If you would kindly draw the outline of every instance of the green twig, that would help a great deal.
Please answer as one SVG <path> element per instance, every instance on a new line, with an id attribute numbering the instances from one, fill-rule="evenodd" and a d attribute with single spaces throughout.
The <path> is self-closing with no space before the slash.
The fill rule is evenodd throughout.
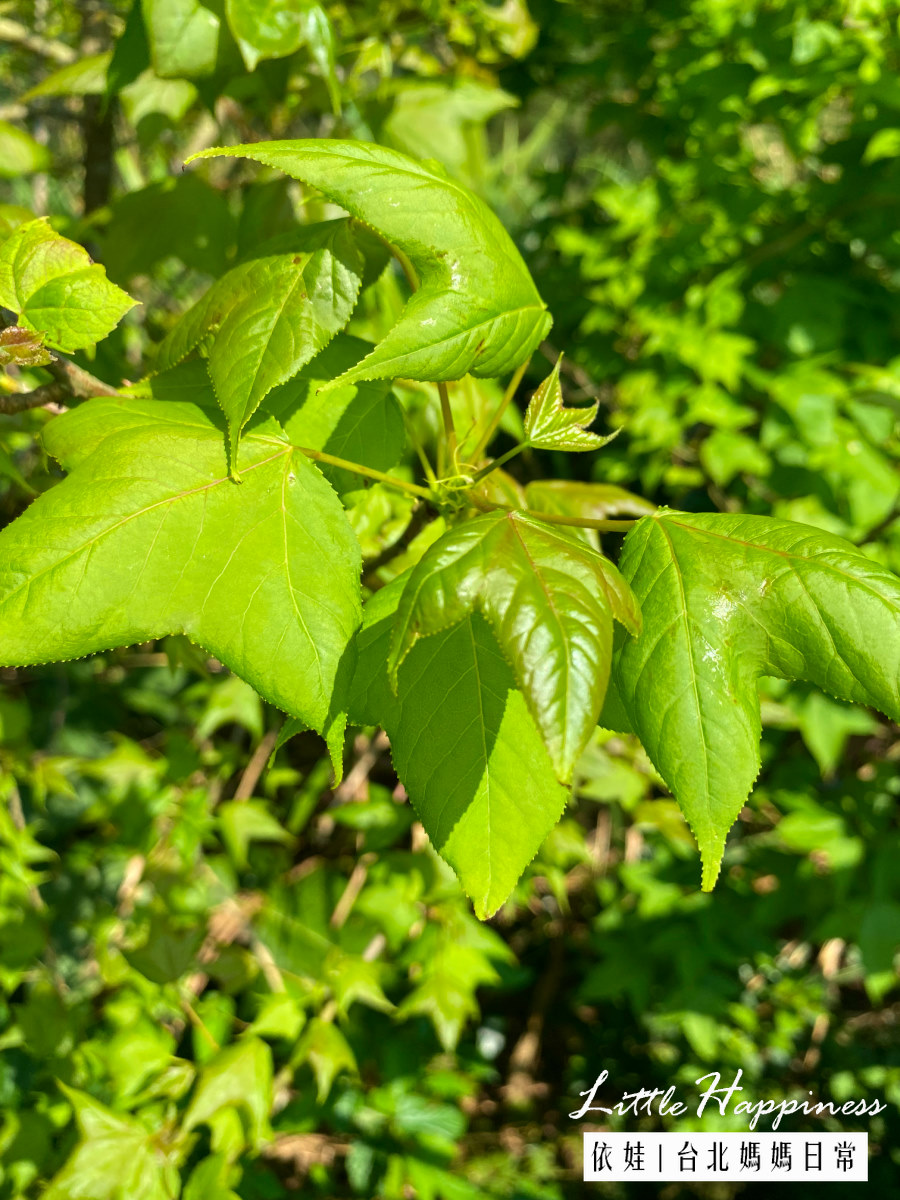
<path id="1" fill-rule="evenodd" d="M 374 480 L 425 499 L 431 498 L 431 493 L 427 489 L 365 466 L 334 456 L 324 452 L 304 447 L 294 447 L 301 453 L 317 462 L 322 462 Z"/>
<path id="2" fill-rule="evenodd" d="M 493 471 L 503 465 L 515 456 L 528 447 L 529 442 L 524 442 L 517 445 L 498 458 L 489 463 L 475 474 L 473 478 L 473 483 L 476 484 Z"/>
<path id="3" fill-rule="evenodd" d="M 519 386 L 530 361 L 530 357 L 517 368 L 508 385 L 500 404 L 495 412 L 472 454 L 472 459 L 475 463 L 486 450 Z"/>
<path id="4" fill-rule="evenodd" d="M 475 505 L 485 511 L 492 509 L 518 513 L 547 523 L 573 527 L 593 529 L 602 532 L 627 532 L 638 523 L 637 519 L 623 520 L 612 520 L 564 516 L 535 510 L 514 508 L 513 506 L 488 502 L 473 498 Z"/>
<path id="5" fill-rule="evenodd" d="M 448 388 L 446 382 L 440 380 L 437 384 L 440 399 L 443 425 L 447 443 L 447 449 L 450 467 L 454 473 L 457 469 L 457 437 L 450 404 Z"/>

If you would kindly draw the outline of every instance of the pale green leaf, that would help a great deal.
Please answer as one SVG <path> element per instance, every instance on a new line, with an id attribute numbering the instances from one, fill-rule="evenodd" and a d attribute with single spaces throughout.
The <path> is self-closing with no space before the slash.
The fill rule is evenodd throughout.
<path id="1" fill-rule="evenodd" d="M 399 668 L 418 640 L 440 633 L 477 610 L 487 619 L 505 656 L 510 664 L 561 781 L 570 782 L 575 763 L 596 727 L 610 671 L 614 617 L 637 633 L 641 618 L 629 588 L 611 562 L 559 530 L 520 513 L 497 512 L 476 518 L 450 530 L 426 552 L 411 572 L 399 604 L 388 668 L 392 683 L 396 683 Z"/>
<path id="2" fill-rule="evenodd" d="M 324 7 L 317 3 L 304 3 L 300 13 L 300 17 L 304 33 L 304 39 L 310 55 L 325 83 L 333 111 L 338 116 L 341 111 L 341 96 L 336 64 L 337 50 L 335 34 L 331 21 Z"/>
<path id="3" fill-rule="evenodd" d="M 92 401 L 49 423 L 43 438 L 49 450 L 72 474 L 44 495 L 0 534 L 0 661 L 23 664 L 63 659 L 182 632 L 229 666 L 269 701 L 325 733 L 338 717 L 332 699 L 350 665 L 346 650 L 359 618 L 359 550 L 337 497 L 311 462 L 287 443 L 274 421 L 260 426 L 243 440 L 240 461 L 244 484 L 229 480 L 224 438 L 213 414 L 186 403 L 106 398 Z"/>
<path id="4" fill-rule="evenodd" d="M 654 512 L 656 506 L 646 499 L 615 485 L 572 480 L 551 479 L 530 482 L 525 485 L 525 499 L 530 509 L 557 515 L 574 516 L 600 520 L 617 517 L 641 517 Z"/>
<path id="5" fill-rule="evenodd" d="M 5 121 L 0 120 L 0 178 L 14 178 L 18 176 L 46 170 L 50 164 L 50 156 L 47 148 L 35 140 L 29 133 Z"/>
<path id="6" fill-rule="evenodd" d="M 248 848 L 252 841 L 265 841 L 291 845 L 294 839 L 272 814 L 263 801 L 227 801 L 218 806 L 217 815 L 223 839 L 235 864 L 242 870 L 248 866 Z"/>
<path id="7" fill-rule="evenodd" d="M 808 681 L 834 697 L 875 707 L 896 720 L 900 715 L 900 579 L 843 540 L 810 527 L 765 517 L 664 512 L 641 521 L 627 537 L 620 566 L 640 602 L 644 623 L 640 638 L 623 643 L 614 667 L 618 693 L 632 727 L 682 809 L 701 847 L 704 888 L 712 887 L 719 870 L 726 834 L 744 803 L 759 770 L 761 725 L 757 681 L 761 675 Z"/>
<path id="8" fill-rule="evenodd" d="M 90 347 L 105 337 L 136 302 L 106 278 L 105 268 L 92 262 L 84 248 L 54 233 L 45 217 L 19 225 L 0 246 L 0 304 L 17 313 L 19 325 L 44 334 L 47 345 L 66 351 Z"/>
<path id="9" fill-rule="evenodd" d="M 641 517 L 655 511 L 656 506 L 645 499 L 615 485 L 572 480 L 551 480 L 530 481 L 524 488 L 524 500 L 519 504 L 533 511 L 562 516 L 601 520 L 619 517 Z M 595 529 L 571 527 L 570 533 L 599 549 L 599 535 Z M 484 480 L 488 482 L 499 472 L 495 471 Z"/>
<path id="10" fill-rule="evenodd" d="M 308 6 L 303 0 L 225 0 L 225 11 L 228 24 L 241 52 L 248 70 L 253 71 L 260 60 L 287 56 L 295 52 L 305 39 L 301 15 Z"/>
<path id="11" fill-rule="evenodd" d="M 525 701 L 486 621 L 477 613 L 467 616 L 451 629 L 422 640 L 412 648 L 398 672 L 397 696 L 392 695 L 385 666 L 398 602 L 406 580 L 401 578 L 375 594 L 366 607 L 364 626 L 357 639 L 358 660 L 350 719 L 361 725 L 381 724 L 390 736 L 395 767 L 436 850 L 453 867 L 481 919 L 490 916 L 504 902 L 564 808 L 568 791 L 561 785 Z"/>
<path id="12" fill-rule="evenodd" d="M 39 83 L 22 95 L 21 100 L 26 103 L 41 97 L 64 95 L 101 95 L 106 89 L 107 73 L 112 56 L 112 51 L 99 54 L 86 56 L 64 66 L 47 76 Z"/>
<path id="13" fill-rule="evenodd" d="M 534 393 L 525 415 L 525 433 L 528 444 L 535 448 L 551 450 L 581 451 L 594 450 L 606 445 L 617 436 L 619 430 L 605 437 L 589 432 L 585 427 L 591 424 L 598 414 L 599 402 L 584 408 L 569 408 L 564 405 L 560 380 L 560 359 L 548 377 Z"/>
<path id="14" fill-rule="evenodd" d="M 156 363 L 161 370 L 180 360 L 202 340 L 208 339 L 208 368 L 218 400 L 228 420 L 233 462 L 241 430 L 267 393 L 296 374 L 349 320 L 360 288 L 364 261 L 345 220 L 310 226 L 291 236 L 290 252 L 259 256 L 237 267 L 217 282 L 160 346 Z"/>
<path id="15" fill-rule="evenodd" d="M 238 1042 L 221 1050 L 204 1066 L 184 1117 L 184 1128 L 188 1131 L 215 1118 L 226 1108 L 237 1108 L 248 1124 L 248 1139 L 252 1148 L 258 1148 L 269 1132 L 269 1114 L 272 1103 L 272 1057 L 268 1045 L 258 1038 L 245 1037 Z"/>
<path id="16" fill-rule="evenodd" d="M 306 1027 L 294 1058 L 295 1065 L 308 1061 L 316 1080 L 317 1092 L 317 1102 L 322 1105 L 327 1099 L 334 1081 L 338 1074 L 345 1071 L 356 1075 L 358 1068 L 352 1049 L 341 1032 L 334 1024 L 316 1017 L 312 1019 Z"/>
<path id="17" fill-rule="evenodd" d="M 212 74 L 217 62 L 221 29 L 221 21 L 215 10 L 197 0 L 141 0 L 154 72 L 162 79 L 181 78 L 190 79 Z"/>
<path id="18" fill-rule="evenodd" d="M 85 1093 L 67 1087 L 60 1082 L 60 1087 L 73 1107 L 81 1138 L 73 1153 L 42 1194 L 48 1200 L 119 1200 L 126 1196 L 131 1200 L 175 1200 L 180 1188 L 177 1166 L 180 1155 L 177 1144 L 166 1150 L 150 1130 L 132 1117 L 113 1112 Z"/>
<path id="19" fill-rule="evenodd" d="M 492 378 L 512 370 L 529 356 L 549 330 L 550 319 L 519 254 L 501 223 L 480 199 L 447 177 L 438 165 L 419 162 L 400 153 L 367 143 L 311 139 L 210 149 L 194 157 L 242 156 L 278 169 L 315 188 L 374 229 L 407 257 L 418 277 L 418 287 L 398 321 L 372 353 L 335 382 L 403 376 L 429 380 L 458 379 L 468 372 Z"/>

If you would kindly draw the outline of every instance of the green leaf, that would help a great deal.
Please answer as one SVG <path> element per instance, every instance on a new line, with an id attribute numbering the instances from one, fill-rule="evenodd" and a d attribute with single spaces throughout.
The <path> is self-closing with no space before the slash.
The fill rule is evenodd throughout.
<path id="1" fill-rule="evenodd" d="M 397 152 L 367 143 L 312 139 L 210 149 L 192 157 L 239 156 L 276 168 L 313 187 L 376 230 L 409 259 L 420 284 L 395 325 L 369 356 L 334 383 L 344 384 L 356 380 L 403 376 L 434 381 L 460 378 L 468 372 L 489 378 L 504 374 L 526 360 L 549 330 L 551 321 L 520 256 L 502 224 L 481 200 L 446 176 L 438 164 L 422 163 Z"/>
<path id="2" fill-rule="evenodd" d="M 184 1117 L 184 1128 L 187 1132 L 200 1124 L 208 1122 L 226 1108 L 240 1109 L 247 1122 L 249 1144 L 257 1150 L 269 1132 L 269 1116 L 272 1100 L 272 1063 L 271 1052 L 267 1044 L 258 1038 L 245 1037 L 238 1042 L 218 1052 L 204 1067 Z"/>
<path id="3" fill-rule="evenodd" d="M 45 335 L 46 343 L 65 352 L 92 346 L 105 337 L 136 302 L 106 278 L 105 268 L 93 262 L 82 247 L 56 234 L 45 217 L 19 225 L 0 247 L 0 304 L 18 313 L 18 324 Z"/>
<path id="4" fill-rule="evenodd" d="M 534 448 L 552 450 L 580 451 L 595 450 L 607 444 L 617 436 L 620 429 L 605 437 L 589 432 L 585 427 L 593 422 L 599 410 L 599 401 L 587 408 L 568 408 L 564 406 L 560 380 L 560 358 L 549 376 L 535 392 L 529 404 L 525 418 L 525 433 L 528 444 Z"/>
<path id="5" fill-rule="evenodd" d="M 126 1195 L 131 1200 L 175 1200 L 179 1192 L 177 1165 L 180 1155 L 177 1145 L 165 1150 L 161 1139 L 133 1118 L 113 1112 L 88 1095 L 59 1083 L 60 1087 L 72 1105 L 82 1138 L 74 1152 L 43 1193 L 47 1200 L 118 1200 Z"/>
<path id="6" fill-rule="evenodd" d="M 761 675 L 808 681 L 836 698 L 873 706 L 896 720 L 900 717 L 900 579 L 843 540 L 809 527 L 766 517 L 664 512 L 641 521 L 627 537 L 620 566 L 639 600 L 644 622 L 642 636 L 621 646 L 614 668 L 618 691 L 631 725 L 682 809 L 699 843 L 703 860 L 703 887 L 712 888 L 719 870 L 726 834 L 744 803 L 760 768 L 760 709 L 756 682 Z"/>
<path id="7" fill-rule="evenodd" d="M 308 1061 L 316 1080 L 318 1104 L 323 1104 L 327 1099 L 334 1081 L 338 1074 L 344 1070 L 355 1075 L 358 1070 L 356 1060 L 352 1050 L 341 1031 L 332 1023 L 316 1017 L 311 1020 L 305 1029 L 293 1060 L 296 1065 Z"/>
<path id="8" fill-rule="evenodd" d="M 51 159 L 47 148 L 32 138 L 30 134 L 5 121 L 0 120 L 0 178 L 12 178 L 45 170 L 49 167 Z"/>
<path id="9" fill-rule="evenodd" d="M 332 699 L 350 665 L 346 650 L 359 619 L 359 550 L 336 495 L 306 457 L 292 449 L 274 422 L 261 425 L 243 440 L 241 451 L 242 486 L 229 480 L 223 433 L 209 413 L 187 403 L 105 398 L 92 401 L 49 423 L 44 436 L 46 447 L 72 474 L 42 497 L 0 535 L 0 660 L 22 664 L 66 659 L 174 633 L 187 634 L 253 686 L 263 697 L 325 733 L 337 718 Z"/>
<path id="10" fill-rule="evenodd" d="M 208 369 L 220 405 L 228 420 L 233 464 L 241 431 L 268 392 L 297 373 L 349 320 L 360 288 L 364 261 L 345 219 L 311 226 L 291 236 L 291 252 L 256 257 L 226 274 L 189 313 L 160 347 L 157 364 L 161 370 L 182 358 L 209 334 Z"/>
<path id="11" fill-rule="evenodd" d="M 384 472 L 398 465 L 406 443 L 406 430 L 401 409 L 386 380 L 362 381 L 325 392 L 320 390 L 327 382 L 346 371 L 362 359 L 372 344 L 346 334 L 340 334 L 291 380 L 269 394 L 265 402 L 265 411 L 276 417 L 293 444 L 321 451 Z M 339 494 L 359 490 L 361 477 L 341 468 L 323 465 L 322 472 Z"/>
<path id="12" fill-rule="evenodd" d="M 323 79 L 330 99 L 333 113 L 338 116 L 341 112 L 341 96 L 336 64 L 337 48 L 334 30 L 330 19 L 324 7 L 317 3 L 306 3 L 301 10 L 300 17 L 304 32 L 304 39 L 311 57 L 318 68 Z"/>
<path id="13" fill-rule="evenodd" d="M 575 763 L 596 727 L 610 671 L 614 616 L 636 634 L 640 628 L 640 614 L 627 585 L 611 562 L 571 537 L 520 513 L 499 512 L 478 517 L 449 531 L 427 551 L 410 574 L 398 608 L 387 671 L 395 687 L 400 666 L 419 639 L 442 632 L 477 610 L 487 619 L 507 660 L 510 664 L 561 781 L 570 782 Z"/>
<path id="14" fill-rule="evenodd" d="M 272 814 L 263 801 L 227 801 L 218 807 L 217 813 L 223 839 L 235 864 L 242 870 L 248 866 L 248 848 L 252 841 L 267 841 L 290 845 L 295 840 Z"/>
<path id="15" fill-rule="evenodd" d="M 141 0 L 154 71 L 161 79 L 178 78 L 194 78 L 209 75 L 215 69 L 219 53 L 221 21 L 214 9 L 196 0 Z"/>
<path id="16" fill-rule="evenodd" d="M 561 785 L 525 701 L 486 621 L 477 613 L 464 617 L 455 627 L 414 644 L 397 673 L 397 694 L 393 696 L 385 668 L 397 606 L 408 576 L 381 589 L 366 605 L 364 623 L 357 640 L 358 662 L 354 680 L 351 721 L 363 725 L 381 724 L 390 736 L 395 767 L 436 850 L 452 866 L 482 919 L 491 915 L 503 903 L 563 810 L 568 791 Z"/>
<path id="17" fill-rule="evenodd" d="M 656 507 L 649 501 L 616 485 L 568 480 L 553 479 L 528 482 L 525 487 L 525 498 L 529 508 L 552 514 L 583 517 L 590 519 L 606 519 L 619 516 L 628 517 L 641 517 L 654 512 Z"/>
<path id="18" fill-rule="evenodd" d="M 62 95 L 102 95 L 106 89 L 107 72 L 112 58 L 112 51 L 80 58 L 45 77 L 40 83 L 31 88 L 20 97 L 21 102 L 27 103 L 37 98 Z"/>
<path id="19" fill-rule="evenodd" d="M 253 71 L 260 60 L 287 56 L 295 52 L 305 40 L 301 14 L 308 6 L 300 0 L 225 0 L 225 11 L 228 24 L 241 52 L 248 70 Z"/>

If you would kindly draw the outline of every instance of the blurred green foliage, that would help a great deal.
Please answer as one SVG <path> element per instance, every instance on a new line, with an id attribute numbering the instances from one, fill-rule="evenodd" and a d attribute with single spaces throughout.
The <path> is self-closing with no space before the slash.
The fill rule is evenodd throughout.
<path id="1" fill-rule="evenodd" d="M 301 734 L 272 754 L 280 718 L 249 689 L 180 638 L 69 664 L 0 674 L 0 1198 L 258 1200 L 289 1194 L 463 1200 L 581 1196 L 579 1094 L 606 1068 L 611 1104 L 627 1089 L 690 1085 L 708 1071 L 743 1072 L 750 1099 L 886 1099 L 887 1111 L 871 1121 L 871 1180 L 889 1193 L 900 1167 L 898 731 L 865 712 L 774 680 L 764 688 L 763 775 L 730 843 L 717 891 L 701 895 L 689 831 L 635 742 L 600 732 L 579 766 L 578 807 L 550 836 L 509 903 L 483 927 L 413 821 L 382 736 L 356 730 L 346 780 L 337 789 L 317 738 Z M 892 215 L 900 178 L 900 39 L 895 8 L 881 1 L 656 4 L 481 0 L 305 5 L 300 25 L 277 3 L 146 0 L 140 5 L 20 0 L 0 11 L 0 238 L 34 213 L 87 244 L 112 278 L 142 300 L 86 367 L 113 383 L 142 376 L 152 347 L 213 277 L 255 243 L 320 210 L 294 183 L 225 164 L 182 176 L 182 159 L 205 146 L 268 137 L 349 136 L 433 156 L 490 201 L 515 236 L 556 319 L 546 357 L 563 348 L 568 400 L 598 399 L 624 433 L 596 458 L 597 477 L 677 506 L 786 516 L 845 535 L 900 570 L 900 359 L 897 355 L 900 238 Z M 0 414 L 0 514 L 7 521 L 58 477 L 36 439 L 47 413 Z M 373 580 L 385 581 L 381 552 L 401 540 L 417 553 L 416 519 L 376 488 L 360 498 L 358 526 Z M 369 287 L 356 333 L 389 326 L 401 296 L 390 272 Z M 401 395 L 409 422 L 433 431 L 436 396 L 422 384 Z M 515 468 L 519 480 L 581 469 L 581 461 L 550 453 Z M 454 395 L 458 425 L 497 395 L 468 384 Z M 3 386 L 31 386 L 41 372 L 24 369 Z M 547 373 L 536 357 L 522 397 Z"/>

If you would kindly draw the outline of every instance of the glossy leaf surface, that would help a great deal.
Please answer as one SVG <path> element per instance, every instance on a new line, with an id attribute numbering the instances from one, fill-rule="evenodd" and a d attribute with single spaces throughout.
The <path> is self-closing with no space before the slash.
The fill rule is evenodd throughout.
<path id="1" fill-rule="evenodd" d="M 535 392 L 529 404 L 525 417 L 525 432 L 528 443 L 534 448 L 550 450 L 583 451 L 598 449 L 612 440 L 618 432 L 605 437 L 590 432 L 585 428 L 596 419 L 599 408 L 599 401 L 588 407 L 568 408 L 564 404 L 560 380 L 560 365 L 559 360 L 551 373 Z"/>
<path id="2" fill-rule="evenodd" d="M 318 190 L 374 229 L 408 257 L 418 277 L 418 287 L 398 321 L 370 355 L 346 374 L 340 382 L 401 376 L 426 380 L 453 380 L 468 373 L 491 378 L 512 370 L 529 356 L 550 328 L 550 319 L 518 251 L 498 219 L 480 199 L 448 177 L 435 164 L 419 162 L 401 153 L 367 143 L 311 139 L 210 149 L 194 157 L 241 156 L 281 170 Z"/>
<path id="3" fill-rule="evenodd" d="M 348 665 L 345 656 L 359 617 L 359 550 L 336 495 L 308 459 L 289 446 L 274 421 L 260 427 L 242 442 L 240 462 L 244 483 L 229 480 L 223 434 L 210 414 L 188 403 L 98 398 L 50 423 L 44 436 L 48 451 L 72 472 L 0 534 L 0 661 L 21 664 L 61 660 L 175 633 L 185 633 L 234 670 L 268 700 L 320 731 L 327 730 L 340 705 L 333 709 L 334 691 Z"/>
<path id="4" fill-rule="evenodd" d="M 609 676 L 614 616 L 635 633 L 640 627 L 640 616 L 629 588 L 611 562 L 564 534 L 520 513 L 500 512 L 481 516 L 450 530 L 425 553 L 410 575 L 399 604 L 389 666 L 391 680 L 396 680 L 400 666 L 418 641 L 446 630 L 477 610 L 487 619 L 514 673 L 561 781 L 569 782 L 576 761 L 596 725 Z"/>
<path id="5" fill-rule="evenodd" d="M 633 728 L 681 807 L 699 843 L 703 859 L 703 886 L 710 889 L 718 875 L 726 834 L 746 800 L 760 767 L 760 708 L 756 682 L 762 674 L 811 682 L 833 697 L 870 705 L 896 720 L 900 714 L 900 579 L 844 541 L 811 527 L 763 517 L 665 512 L 642 521 L 627 538 L 620 566 L 640 602 L 644 625 L 640 638 L 623 643 L 615 665 L 617 690 Z"/>
<path id="6" fill-rule="evenodd" d="M 136 302 L 108 279 L 102 266 L 92 262 L 86 250 L 75 243 L 56 234 L 44 218 L 19 225 L 0 246 L 0 305 L 15 312 L 22 326 L 44 334 L 47 346 L 66 351 L 91 347 L 108 334 Z"/>
<path id="7" fill-rule="evenodd" d="M 357 644 L 358 657 L 350 716 L 355 723 L 381 723 L 390 737 L 394 763 L 434 847 L 454 869 L 481 919 L 490 915 L 505 901 L 521 874 L 561 815 L 566 797 L 524 699 L 487 623 L 479 614 L 465 615 L 457 625 L 415 644 L 397 672 L 397 693 L 392 693 L 385 666 L 396 612 L 404 581 L 399 580 L 380 591 L 368 602 Z"/>

